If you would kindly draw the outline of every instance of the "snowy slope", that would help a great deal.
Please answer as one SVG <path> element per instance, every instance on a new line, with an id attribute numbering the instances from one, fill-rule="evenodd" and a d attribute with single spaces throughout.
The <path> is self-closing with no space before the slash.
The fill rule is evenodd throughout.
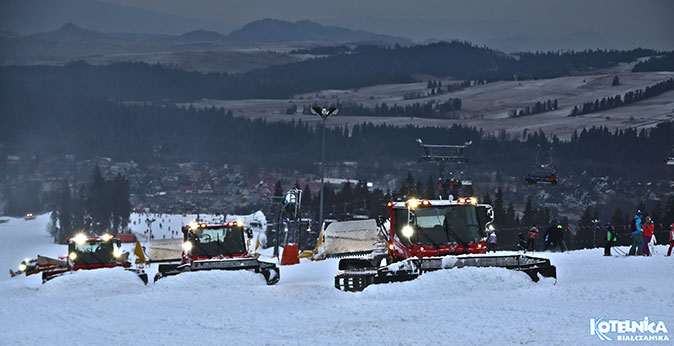
<path id="1" fill-rule="evenodd" d="M 642 319 L 645 314 L 652 320 L 664 320 L 670 330 L 670 339 L 674 334 L 674 297 L 670 294 L 674 283 L 674 258 L 663 257 L 665 247 L 658 247 L 658 254 L 649 258 L 602 257 L 602 249 L 538 254 L 549 258 L 558 268 L 558 283 L 548 279 L 532 283 L 525 274 L 494 268 L 465 268 L 426 273 L 415 281 L 372 286 L 359 293 L 340 292 L 333 287 L 338 260 L 303 262 L 299 265 L 281 268 L 281 281 L 276 286 L 266 286 L 261 276 L 248 272 L 212 272 L 189 273 L 167 278 L 145 287 L 133 274 L 116 269 L 80 272 L 53 280 L 42 286 L 25 277 L 9 280 L 4 276 L 0 283 L 0 345 L 24 345 L 141 344 L 145 345 L 208 344 L 334 345 L 339 344 L 370 345 L 420 345 L 584 344 L 600 344 L 598 337 L 589 335 L 588 319 L 604 316 L 619 319 Z M 45 230 L 35 227 L 45 217 L 40 215 L 34 224 L 19 219 L 0 225 L 0 241 L 3 245 L 2 265 L 14 267 L 25 255 L 32 256 L 40 249 L 49 250 L 48 238 L 41 235 Z M 28 252 L 15 259 L 12 250 L 18 256 L 21 249 Z M 21 241 L 16 240 L 15 232 L 22 232 Z"/>

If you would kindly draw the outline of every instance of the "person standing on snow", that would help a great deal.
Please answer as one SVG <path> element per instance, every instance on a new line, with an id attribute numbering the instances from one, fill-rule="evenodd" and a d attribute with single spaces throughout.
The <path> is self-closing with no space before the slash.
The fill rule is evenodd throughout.
<path id="1" fill-rule="evenodd" d="M 669 231 L 669 250 L 667 250 L 667 256 L 671 256 L 672 254 L 672 248 L 674 248 L 674 223 L 669 226 L 670 227 L 672 228 Z"/>
<path id="2" fill-rule="evenodd" d="M 648 215 L 642 228 L 643 243 L 642 250 L 643 255 L 647 256 L 651 256 L 649 245 L 654 232 L 654 225 L 652 219 Z"/>
<path id="3" fill-rule="evenodd" d="M 607 238 L 604 251 L 604 256 L 611 256 L 611 247 L 614 246 L 615 242 L 617 241 L 617 237 L 615 229 L 610 222 L 606 222 L 605 226 L 606 228 L 607 234 Z"/>
<path id="4" fill-rule="evenodd" d="M 535 243 L 538 238 L 538 233 L 539 233 L 538 229 L 535 224 L 533 224 L 528 233 L 527 238 L 527 250 L 530 251 L 534 251 L 535 249 Z"/>
<path id="5" fill-rule="evenodd" d="M 630 227 L 632 239 L 632 245 L 630 248 L 628 255 L 632 256 L 636 254 L 638 256 L 642 255 L 643 242 L 642 229 L 642 222 L 641 218 L 642 214 L 640 210 L 638 210 L 634 217 Z"/>
<path id="6" fill-rule="evenodd" d="M 545 251 L 550 247 L 556 246 L 558 242 L 554 239 L 554 235 L 556 231 L 556 221 L 553 221 L 551 225 L 546 229 L 544 236 L 544 247 L 543 251 Z"/>
<path id="7" fill-rule="evenodd" d="M 496 252 L 497 238 L 495 231 L 496 230 L 492 230 L 489 235 L 487 241 L 487 253 L 489 253 L 491 251 Z"/>
<path id="8" fill-rule="evenodd" d="M 561 252 L 565 252 L 568 249 L 565 242 L 564 237 L 564 229 L 562 225 L 558 225 L 557 228 L 558 235 L 557 236 L 558 241 Z"/>
<path id="9" fill-rule="evenodd" d="M 523 231 L 520 231 L 518 235 L 519 239 L 518 244 L 518 250 L 523 252 L 526 253 L 527 247 L 527 242 L 526 237 Z"/>

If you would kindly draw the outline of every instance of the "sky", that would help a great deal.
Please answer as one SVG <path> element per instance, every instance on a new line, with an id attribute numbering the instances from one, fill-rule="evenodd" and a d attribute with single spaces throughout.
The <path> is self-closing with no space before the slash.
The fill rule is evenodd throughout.
<path id="1" fill-rule="evenodd" d="M 322 24 L 365 30 L 408 38 L 418 42 L 434 39 L 459 39 L 507 51 L 600 48 L 615 48 L 626 49 L 643 47 L 674 51 L 674 0 L 413 0 L 340 0 L 336 1 L 308 0 L 0 0 L 0 31 L 22 34 L 54 30 L 70 21 L 84 28 L 105 32 L 133 32 L 177 34 L 199 29 L 213 30 L 226 34 L 252 21 L 267 18 L 295 21 L 307 19 Z"/>
<path id="2" fill-rule="evenodd" d="M 417 41 L 433 38 L 445 39 L 454 38 L 486 42 L 514 37 L 520 38 L 590 41 L 599 44 L 619 46 L 647 45 L 674 49 L 674 0 L 564 0 L 560 1 L 522 0 L 362 0 L 321 1 L 313 0 L 257 0 L 236 1 L 224 0 L 104 0 L 109 3 L 152 9 L 156 11 L 206 20 L 221 21 L 231 25 L 233 29 L 253 20 L 265 18 L 292 20 L 309 19 L 323 24 L 336 25 L 407 37 Z"/>

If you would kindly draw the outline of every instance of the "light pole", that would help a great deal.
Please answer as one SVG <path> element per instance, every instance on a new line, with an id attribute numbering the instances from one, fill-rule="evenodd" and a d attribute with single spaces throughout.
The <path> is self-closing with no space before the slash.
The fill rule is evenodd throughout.
<path id="1" fill-rule="evenodd" d="M 311 107 L 312 113 L 319 115 L 322 119 L 322 143 L 320 172 L 321 172 L 320 198 L 319 211 L 319 226 L 322 230 L 324 218 L 323 217 L 324 191 L 324 177 L 325 175 L 324 170 L 325 148 L 325 141 L 326 121 L 329 116 L 338 114 L 338 109 L 333 107 L 329 108 L 321 107 Z"/>
<path id="2" fill-rule="evenodd" d="M 597 247 L 596 246 L 596 233 L 599 228 L 598 223 L 599 225 L 599 220 L 597 219 L 593 219 L 592 222 L 594 226 L 593 229 L 593 248 Z"/>

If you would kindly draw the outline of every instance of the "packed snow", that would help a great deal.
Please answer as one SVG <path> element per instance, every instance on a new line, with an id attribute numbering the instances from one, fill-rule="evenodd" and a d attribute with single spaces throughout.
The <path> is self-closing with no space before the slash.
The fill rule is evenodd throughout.
<path id="1" fill-rule="evenodd" d="M 141 344 L 145 345 L 204 344 L 332 345 L 337 344 L 371 345 L 394 344 L 402 345 L 435 344 L 482 345 L 493 344 L 600 344 L 600 338 L 589 334 L 589 319 L 605 316 L 610 319 L 663 320 L 669 329 L 669 338 L 674 340 L 674 257 L 664 257 L 665 247 L 660 245 L 653 257 L 602 257 L 603 249 L 535 254 L 549 258 L 557 267 L 558 281 L 546 278 L 535 284 L 523 273 L 495 268 L 462 268 L 427 273 L 413 281 L 371 286 L 358 293 L 341 292 L 333 288 L 338 259 L 315 262 L 302 260 L 301 264 L 281 267 L 281 280 L 276 286 L 267 286 L 261 275 L 245 271 L 232 272 L 218 271 L 186 273 L 144 285 L 133 273 L 116 268 L 77 272 L 54 279 L 42 285 L 39 276 L 9 278 L 8 274 L 0 277 L 0 345 Z M 41 215 L 35 220 L 12 219 L 0 225 L 0 260 L 5 269 L 16 268 L 23 258 L 44 255 L 56 256 L 65 252 L 65 246 L 53 244 L 46 230 L 49 215 Z M 164 216 L 164 224 L 159 232 L 167 231 L 168 216 Z"/>

